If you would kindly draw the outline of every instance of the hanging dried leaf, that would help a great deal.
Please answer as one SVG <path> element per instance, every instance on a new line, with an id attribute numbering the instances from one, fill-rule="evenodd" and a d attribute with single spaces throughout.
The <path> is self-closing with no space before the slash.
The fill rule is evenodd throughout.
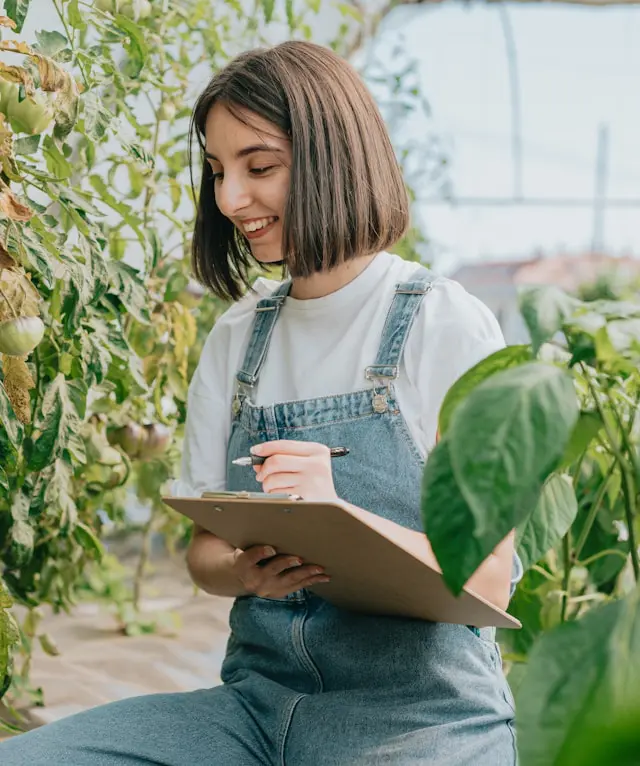
<path id="1" fill-rule="evenodd" d="M 66 90 L 71 82 L 75 84 L 74 78 L 64 69 L 51 59 L 40 54 L 34 54 L 32 58 L 35 60 L 40 74 L 42 90 L 52 92 Z"/>
<path id="2" fill-rule="evenodd" d="M 14 20 L 13 20 L 7 16 L 0 16 L 0 26 L 8 27 L 12 29 L 16 29 L 16 24 Z"/>
<path id="3" fill-rule="evenodd" d="M 62 89 L 57 92 L 56 99 L 54 103 L 56 130 L 56 135 L 63 138 L 71 131 L 78 117 L 79 105 L 79 89 L 77 83 L 73 78 L 69 77 Z"/>
<path id="4" fill-rule="evenodd" d="M 24 357 L 5 356 L 1 357 L 4 377 L 4 386 L 14 411 L 19 420 L 25 425 L 31 423 L 31 411 L 29 390 L 35 388 L 35 383 L 27 366 Z"/>
<path id="5" fill-rule="evenodd" d="M 20 203 L 9 187 L 0 181 L 0 212 L 12 220 L 19 221 L 29 221 L 33 215 L 33 211 L 27 206 Z"/>
<path id="6" fill-rule="evenodd" d="M 38 305 L 40 301 L 40 295 L 27 276 L 21 269 L 0 269 L 0 322 L 22 316 L 39 316 Z"/>
<path id="7" fill-rule="evenodd" d="M 0 50 L 8 52 L 18 53 L 31 56 L 36 52 L 26 43 L 15 40 L 2 40 L 0 43 Z"/>
<path id="8" fill-rule="evenodd" d="M 13 132 L 7 125 L 5 116 L 0 113 L 0 159 L 8 159 L 13 157 Z"/>
<path id="9" fill-rule="evenodd" d="M 18 266 L 0 241 L 0 273 L 5 269 L 14 269 Z"/>
<path id="10" fill-rule="evenodd" d="M 0 76 L 3 80 L 24 85 L 27 95 L 30 96 L 34 95 L 35 90 L 33 78 L 29 72 L 20 66 L 8 65 L 0 62 Z"/>

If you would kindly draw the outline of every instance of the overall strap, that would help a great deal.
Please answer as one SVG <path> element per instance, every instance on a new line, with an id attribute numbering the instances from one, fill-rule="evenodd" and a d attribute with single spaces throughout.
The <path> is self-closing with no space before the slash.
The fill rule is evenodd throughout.
<path id="1" fill-rule="evenodd" d="M 366 368 L 365 375 L 369 380 L 378 381 L 389 381 L 398 377 L 403 351 L 413 322 L 423 298 L 432 289 L 436 276 L 423 266 L 420 266 L 411 276 L 409 281 L 397 284 L 395 292 L 383 329 L 377 356 L 374 364 Z"/>
<path id="2" fill-rule="evenodd" d="M 267 353 L 273 330 L 283 303 L 291 287 L 291 281 L 285 281 L 269 297 L 259 300 L 256 306 L 255 315 L 251 336 L 247 347 L 242 365 L 236 376 L 238 383 L 245 386 L 252 387 L 256 384 Z"/>

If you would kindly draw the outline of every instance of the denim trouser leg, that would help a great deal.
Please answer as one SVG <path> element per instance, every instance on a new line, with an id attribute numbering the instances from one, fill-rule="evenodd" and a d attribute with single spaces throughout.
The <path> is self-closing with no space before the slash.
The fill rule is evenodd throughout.
<path id="1" fill-rule="evenodd" d="M 220 687 L 188 693 L 147 695 L 100 706 L 13 738 L 0 745 L 0 763 L 4 766 L 164 766 L 263 766 L 272 760 L 266 741 L 240 695 L 229 687 Z"/>

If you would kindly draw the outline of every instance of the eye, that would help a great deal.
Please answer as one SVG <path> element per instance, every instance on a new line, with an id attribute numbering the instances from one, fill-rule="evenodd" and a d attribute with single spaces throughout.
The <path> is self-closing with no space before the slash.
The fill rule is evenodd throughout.
<path id="1" fill-rule="evenodd" d="M 223 179 L 224 173 L 222 172 L 213 172 L 212 170 L 211 176 L 214 182 L 218 181 Z"/>
<path id="2" fill-rule="evenodd" d="M 254 175 L 255 175 L 259 176 L 264 174 L 275 167 L 276 166 L 267 166 L 265 167 L 257 168 L 253 168 L 249 171 Z"/>

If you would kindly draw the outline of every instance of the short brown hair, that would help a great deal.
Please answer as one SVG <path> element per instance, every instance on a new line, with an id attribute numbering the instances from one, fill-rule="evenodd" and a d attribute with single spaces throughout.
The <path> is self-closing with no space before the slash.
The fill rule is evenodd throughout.
<path id="1" fill-rule="evenodd" d="M 358 255 L 365 255 L 389 248 L 401 238 L 409 226 L 409 203 L 405 184 L 385 126 L 375 102 L 358 74 L 349 64 L 327 48 L 307 42 L 290 41 L 271 48 L 249 51 L 237 57 L 213 77 L 195 104 L 190 127 L 204 153 L 206 119 L 214 103 L 223 103 L 240 119 L 247 121 L 247 112 L 256 114 L 279 128 L 293 143 L 290 188 L 283 221 L 283 262 L 292 276 L 306 276 L 335 266 Z M 254 263 L 247 240 L 216 206 L 212 176 L 208 165 L 204 161 L 192 250 L 195 276 L 222 298 L 238 299 L 248 285 L 248 271 Z"/>

